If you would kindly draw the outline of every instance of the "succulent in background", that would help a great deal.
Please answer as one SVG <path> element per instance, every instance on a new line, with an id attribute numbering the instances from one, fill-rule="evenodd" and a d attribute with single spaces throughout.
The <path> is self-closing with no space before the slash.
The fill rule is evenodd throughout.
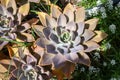
<path id="1" fill-rule="evenodd" d="M 7 68 L 10 73 L 10 75 L 11 75 L 9 80 L 49 80 L 50 76 L 50 72 L 46 70 L 42 67 L 39 65 L 40 55 L 35 53 L 36 54 L 30 55 L 32 54 L 25 52 L 27 53 L 21 53 L 22 52 L 24 51 L 20 51 L 20 53 L 20 54 L 19 57 L 14 57 L 10 60 L 4 60 L 4 59 L 0 61 L 0 64 L 4 66 L 6 68 Z M 20 48 L 19 50 L 21 50 Z"/>
<path id="2" fill-rule="evenodd" d="M 23 41 L 30 42 L 34 41 L 34 39 L 32 35 L 28 33 L 26 33 L 28 29 L 29 30 L 31 27 L 30 23 L 31 24 L 33 24 L 29 22 L 31 21 L 22 22 L 21 24 L 22 15 L 16 11 L 19 11 L 13 8 L 13 6 L 6 6 L 8 7 L 6 7 L 1 4 L 0 7 L 0 50 L 7 44 L 8 44 L 9 41 L 19 39 Z M 9 5 L 12 3 L 13 2 L 9 3 Z"/>
<path id="3" fill-rule="evenodd" d="M 0 5 L 0 38 L 13 39 L 17 38 L 16 37 L 15 33 L 14 33 L 16 30 L 16 25 L 20 24 L 18 23 L 20 22 L 16 20 L 16 24 L 14 21 L 15 21 L 14 15 L 13 17 L 12 13 L 9 12 L 4 6 Z M 3 46 L 7 44 L 9 42 L 7 41 L 0 41 L 0 51 L 3 47 Z"/>
<path id="4" fill-rule="evenodd" d="M 73 5 L 69 4 L 64 8 L 63 13 L 62 13 L 60 8 L 59 7 L 55 5 L 51 5 L 51 15 L 41 12 L 38 13 L 42 25 L 34 25 L 33 28 L 37 35 L 41 37 L 37 40 L 36 41 L 35 45 L 39 46 L 37 47 L 45 49 L 45 53 L 40 55 L 42 56 L 41 64 L 46 65 L 51 64 L 53 63 L 55 68 L 61 70 L 67 75 L 72 71 L 74 70 L 69 70 L 74 68 L 70 66 L 74 66 L 74 64 L 79 63 L 84 64 L 89 66 L 90 64 L 90 60 L 86 52 L 90 52 L 98 48 L 99 48 L 98 42 L 99 42 L 104 39 L 107 35 L 107 34 L 100 31 L 96 31 L 95 28 L 97 24 L 98 20 L 99 19 L 91 19 L 87 21 L 83 21 L 85 20 L 85 11 L 83 7 L 75 8 Z M 68 71 L 66 70 L 68 69 Z M 39 51 L 38 52 L 39 54 Z M 67 69 L 66 68 L 67 66 Z"/>

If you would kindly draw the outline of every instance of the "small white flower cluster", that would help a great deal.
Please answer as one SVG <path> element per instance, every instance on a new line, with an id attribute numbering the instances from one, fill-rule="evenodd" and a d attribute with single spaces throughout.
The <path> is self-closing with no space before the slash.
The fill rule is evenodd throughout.
<path id="1" fill-rule="evenodd" d="M 82 72 L 86 71 L 85 70 L 85 68 L 83 67 L 79 70 Z"/>
<path id="2" fill-rule="evenodd" d="M 109 26 L 109 30 L 114 34 L 116 30 L 116 25 L 112 24 Z"/>
<path id="3" fill-rule="evenodd" d="M 107 64 L 106 62 L 105 62 L 103 62 L 103 66 L 105 66 L 106 68 Z"/>
<path id="4" fill-rule="evenodd" d="M 115 65 L 116 63 L 116 62 L 113 58 L 110 63 L 112 64 L 110 65 Z"/>
<path id="5" fill-rule="evenodd" d="M 100 54 L 97 52 L 94 53 L 96 57 L 100 58 Z"/>
<path id="6" fill-rule="evenodd" d="M 95 68 L 94 66 L 90 66 L 89 68 L 89 72 L 92 73 L 96 73 L 100 71 L 100 68 Z"/>
<path id="7" fill-rule="evenodd" d="M 117 5 L 118 8 L 120 8 L 120 1 Z"/>
<path id="8" fill-rule="evenodd" d="M 102 17 L 103 19 L 107 17 L 106 11 L 104 7 L 100 7 L 100 10 L 99 10 L 102 16 L 101 15 L 101 19 Z"/>
<path id="9" fill-rule="evenodd" d="M 118 80 L 116 78 L 112 78 L 109 80 Z"/>
<path id="10" fill-rule="evenodd" d="M 110 49 L 111 48 L 111 44 L 109 42 L 105 44 L 106 48 L 106 49 Z"/>
<path id="11" fill-rule="evenodd" d="M 107 6 L 109 10 L 112 10 L 113 8 L 113 0 L 108 0 L 107 2 Z"/>
<path id="12" fill-rule="evenodd" d="M 96 16 L 98 14 L 99 10 L 99 8 L 98 7 L 94 7 L 94 8 L 87 10 L 88 16 L 93 16 L 91 15 Z"/>
<path id="13" fill-rule="evenodd" d="M 99 58 L 100 60 L 100 54 L 97 52 L 95 52 L 94 55 L 95 60 L 98 61 Z"/>
<path id="14" fill-rule="evenodd" d="M 102 4 L 102 1 L 101 0 L 97 0 L 96 5 L 98 6 Z"/>

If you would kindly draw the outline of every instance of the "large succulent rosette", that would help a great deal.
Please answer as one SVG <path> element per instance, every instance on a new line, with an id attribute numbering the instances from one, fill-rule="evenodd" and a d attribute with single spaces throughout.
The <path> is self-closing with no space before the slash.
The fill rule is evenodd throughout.
<path id="1" fill-rule="evenodd" d="M 58 69 L 60 69 L 67 74 L 68 73 L 67 70 L 70 72 L 73 70 L 69 71 L 74 67 L 70 67 L 70 66 L 74 66 L 74 63 L 79 63 L 84 64 L 89 66 L 90 65 L 90 61 L 89 57 L 86 53 L 86 52 L 90 52 L 98 48 L 99 48 L 98 42 L 99 42 L 104 39 L 107 35 L 104 33 L 100 31 L 96 31 L 95 28 L 98 21 L 99 20 L 95 18 L 87 21 L 83 21 L 85 20 L 85 11 L 83 7 L 75 8 L 73 5 L 69 4 L 65 7 L 62 14 L 61 10 L 62 11 L 58 6 L 52 5 L 51 6 L 51 15 L 41 12 L 38 13 L 42 25 L 34 25 L 33 28 L 36 33 L 40 38 L 37 40 L 36 41 L 35 45 L 37 45 L 35 51 L 39 53 L 40 52 L 40 48 L 42 48 L 45 50 L 44 54 L 41 54 L 41 64 L 46 65 L 50 64 L 54 64 L 54 67 Z M 67 69 L 65 68 L 67 67 Z"/>
<path id="2" fill-rule="evenodd" d="M 9 80 L 49 80 L 51 75 L 50 76 L 50 72 L 46 70 L 44 69 L 46 68 L 41 67 L 39 64 L 40 56 L 39 54 L 35 54 L 31 55 L 27 49 L 24 51 L 23 52 L 21 48 L 19 48 L 19 57 L 13 57 L 12 59 L 8 59 L 4 60 L 4 59 L 0 61 L 0 64 L 4 66 L 4 68 L 8 69 L 9 73 L 10 73 L 10 77 Z"/>

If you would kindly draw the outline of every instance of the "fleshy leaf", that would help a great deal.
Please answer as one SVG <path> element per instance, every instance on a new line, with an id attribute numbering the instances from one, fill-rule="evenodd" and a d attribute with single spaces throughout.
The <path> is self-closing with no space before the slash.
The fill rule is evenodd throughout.
<path id="1" fill-rule="evenodd" d="M 17 33 L 18 40 L 19 39 L 23 41 L 29 42 L 33 42 L 35 40 L 33 36 L 31 34 L 27 33 Z"/>
<path id="2" fill-rule="evenodd" d="M 0 42 L 0 50 L 2 50 L 5 45 L 8 44 L 8 41 L 3 41 L 5 42 L 1 41 Z"/>
<path id="3" fill-rule="evenodd" d="M 99 31 L 95 31 L 96 35 L 97 34 L 92 40 L 96 42 L 99 42 L 106 38 L 108 35 L 106 33 Z"/>
<path id="4" fill-rule="evenodd" d="M 7 6 L 5 6 L 9 9 L 7 10 L 11 12 L 15 15 L 17 11 L 17 6 L 15 0 L 9 0 L 9 2 Z M 12 9 L 11 10 L 11 8 L 12 8 Z"/>
<path id="5" fill-rule="evenodd" d="M 51 16 L 55 17 L 53 18 L 58 18 L 60 16 L 61 12 L 61 11 L 60 7 L 57 6 L 53 4 L 51 4 Z"/>
<path id="6" fill-rule="evenodd" d="M 19 67 L 23 65 L 21 64 L 27 64 L 22 60 L 21 60 L 18 58 L 14 57 L 13 60 L 15 64 L 16 67 Z"/>
<path id="7" fill-rule="evenodd" d="M 41 56 L 40 65 L 44 66 L 49 65 L 51 65 L 53 63 L 52 59 L 53 59 L 55 55 L 53 54 L 45 53 Z"/>
<path id="8" fill-rule="evenodd" d="M 91 62 L 89 57 L 86 53 L 82 52 L 80 52 L 78 53 L 79 59 L 78 63 L 80 63 L 85 65 L 90 66 Z"/>
<path id="9" fill-rule="evenodd" d="M 42 34 L 44 27 L 40 25 L 39 25 L 32 25 L 32 27 L 35 33 L 40 37 L 44 34 Z"/>
<path id="10" fill-rule="evenodd" d="M 55 69 L 53 70 L 52 71 L 53 75 L 55 75 L 56 76 L 58 80 L 63 80 L 63 79 L 65 75 L 63 73 L 60 69 Z"/>
<path id="11" fill-rule="evenodd" d="M 81 35 L 84 31 L 84 22 L 81 22 L 77 23 L 78 30 L 77 31 L 78 35 Z"/>
<path id="12" fill-rule="evenodd" d="M 58 19 L 58 26 L 62 26 L 62 27 L 66 26 L 67 20 L 64 14 L 61 14 Z"/>
<path id="13" fill-rule="evenodd" d="M 28 13 L 30 9 L 30 3 L 28 1 L 27 3 L 21 6 L 20 7 L 18 12 L 24 16 L 28 15 Z"/>
<path id="14" fill-rule="evenodd" d="M 71 31 L 75 31 L 76 30 L 76 26 L 75 22 L 71 21 L 72 22 L 68 22 L 66 26 L 66 30 L 67 29 Z"/>
<path id="15" fill-rule="evenodd" d="M 65 7 L 63 12 L 64 14 L 68 13 L 68 11 L 74 12 L 75 10 L 75 9 L 72 4 L 68 3 L 70 4 L 65 5 L 67 6 Z"/>
<path id="16" fill-rule="evenodd" d="M 74 15 L 75 7 L 74 9 L 73 5 L 71 5 L 70 3 L 68 4 L 67 5 L 64 9 L 63 14 L 66 14 L 68 18 L 69 22 L 72 21 L 74 21 Z"/>
<path id="17" fill-rule="evenodd" d="M 50 16 L 47 15 L 45 16 L 46 20 L 47 27 L 53 28 L 57 27 L 57 23 L 55 19 Z"/>
<path id="18" fill-rule="evenodd" d="M 71 77 L 71 73 L 73 72 L 75 68 L 75 64 L 71 62 L 67 61 L 63 64 L 65 65 L 60 69 L 68 79 Z"/>
<path id="19" fill-rule="evenodd" d="M 14 77 L 19 76 L 21 75 L 22 71 L 18 69 L 16 69 L 11 72 Z"/>
<path id="20" fill-rule="evenodd" d="M 75 15 L 75 22 L 79 23 L 77 22 L 83 22 L 85 19 L 85 11 L 84 7 L 81 7 L 77 9 L 75 13 L 76 17 Z"/>
<path id="21" fill-rule="evenodd" d="M 10 0 L 1 0 L 1 4 L 5 6 L 7 6 Z"/>
<path id="22" fill-rule="evenodd" d="M 55 68 L 59 68 L 65 65 L 63 64 L 68 60 L 65 58 L 66 57 L 61 54 L 59 52 L 53 59 L 54 66 Z"/>
<path id="23" fill-rule="evenodd" d="M 69 12 L 68 10 L 65 14 L 68 18 L 68 22 L 74 21 L 74 13 L 73 12 L 69 10 Z"/>
<path id="24" fill-rule="evenodd" d="M 38 12 L 38 16 L 43 26 L 46 26 L 46 22 L 45 17 L 47 14 L 43 12 Z"/>
<path id="25" fill-rule="evenodd" d="M 92 38 L 95 34 L 93 31 L 86 29 L 85 30 L 82 36 L 84 37 L 85 41 L 87 41 Z"/>
<path id="26" fill-rule="evenodd" d="M 94 30 L 95 29 L 99 19 L 95 18 L 93 19 L 92 19 L 85 21 L 85 27 L 89 29 L 90 30 Z"/>
<path id="27" fill-rule="evenodd" d="M 85 44 L 87 48 L 86 47 L 85 52 L 90 52 L 94 50 L 99 48 L 100 47 L 96 42 L 92 41 L 88 41 L 83 44 Z"/>
<path id="28" fill-rule="evenodd" d="M 2 59 L 4 60 L 0 60 L 0 72 L 4 72 L 8 71 L 8 68 L 10 72 L 15 69 L 15 66 L 13 65 L 15 65 L 12 60 L 8 59 Z"/>
<path id="29" fill-rule="evenodd" d="M 7 50 L 8 48 L 10 58 L 14 57 L 16 57 L 14 56 L 19 57 L 18 52 L 18 48 L 14 47 L 14 48 L 8 45 L 7 46 Z"/>

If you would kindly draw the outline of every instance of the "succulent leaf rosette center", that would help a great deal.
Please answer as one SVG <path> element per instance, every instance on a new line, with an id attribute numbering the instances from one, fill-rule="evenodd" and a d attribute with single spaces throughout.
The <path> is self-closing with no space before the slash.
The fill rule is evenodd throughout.
<path id="1" fill-rule="evenodd" d="M 0 36 L 5 36 L 12 32 L 14 32 L 15 28 L 14 27 L 14 15 L 13 17 L 12 13 L 8 12 L 6 8 L 0 5 L 0 12 L 1 10 L 0 15 Z"/>
<path id="2" fill-rule="evenodd" d="M 28 80 L 37 80 L 37 73 L 35 69 L 30 65 L 25 65 L 23 68 L 24 73 L 25 77 L 27 77 Z"/>
<path id="3" fill-rule="evenodd" d="M 65 32 L 63 32 L 60 36 L 61 41 L 62 41 L 66 43 L 69 41 L 70 41 L 71 37 L 69 32 L 67 31 Z"/>
<path id="4" fill-rule="evenodd" d="M 12 26 L 13 26 L 13 24 L 11 20 L 13 20 L 10 17 L 7 17 L 7 16 L 0 16 L 0 31 L 3 32 L 4 34 L 6 33 L 7 34 L 8 32 L 12 32 Z M 4 32 L 5 32 L 5 33 Z"/>
<path id="5" fill-rule="evenodd" d="M 0 26 L 6 27 L 9 26 L 9 19 L 5 16 L 0 16 Z"/>

